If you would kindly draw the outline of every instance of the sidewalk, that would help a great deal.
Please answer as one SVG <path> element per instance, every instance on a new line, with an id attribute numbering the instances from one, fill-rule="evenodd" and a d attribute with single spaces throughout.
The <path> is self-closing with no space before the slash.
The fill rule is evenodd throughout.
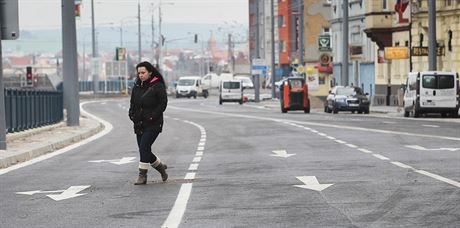
<path id="1" fill-rule="evenodd" d="M 104 126 L 99 122 L 91 118 L 84 116 L 80 116 L 80 126 L 74 127 L 68 127 L 64 121 L 57 124 L 52 125 L 17 133 L 7 134 L 6 136 L 7 150 L 0 150 L 0 169 L 6 168 L 15 164 L 29 160 L 37 157 L 57 150 L 82 140 L 90 137 L 103 130 Z"/>

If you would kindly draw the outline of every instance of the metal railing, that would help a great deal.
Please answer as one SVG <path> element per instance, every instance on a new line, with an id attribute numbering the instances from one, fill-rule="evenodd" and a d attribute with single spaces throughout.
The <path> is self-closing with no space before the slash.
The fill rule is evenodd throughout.
<path id="1" fill-rule="evenodd" d="M 11 133 L 39 127 L 59 122 L 63 120 L 63 93 L 59 91 L 33 90 L 20 89 L 5 89 L 6 127 L 8 133 Z"/>

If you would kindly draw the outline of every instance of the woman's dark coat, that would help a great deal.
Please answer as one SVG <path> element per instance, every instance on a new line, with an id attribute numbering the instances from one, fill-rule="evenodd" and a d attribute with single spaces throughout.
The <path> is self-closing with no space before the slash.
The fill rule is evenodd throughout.
<path id="1" fill-rule="evenodd" d="M 134 124 L 134 130 L 136 134 L 141 134 L 147 130 L 162 131 L 163 121 L 163 113 L 167 106 L 167 96 L 165 84 L 160 80 L 151 80 L 151 78 L 143 82 L 138 77 L 133 88 L 130 103 L 129 116 Z"/>

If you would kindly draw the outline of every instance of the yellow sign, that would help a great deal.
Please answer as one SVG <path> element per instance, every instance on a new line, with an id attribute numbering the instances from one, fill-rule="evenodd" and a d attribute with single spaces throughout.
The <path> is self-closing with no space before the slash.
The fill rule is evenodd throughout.
<path id="1" fill-rule="evenodd" d="M 297 71 L 301 73 L 305 72 L 304 71 L 304 67 L 301 65 L 297 67 Z"/>
<path id="2" fill-rule="evenodd" d="M 408 47 L 385 47 L 385 51 L 384 55 L 385 59 L 408 59 L 409 57 L 409 52 Z"/>

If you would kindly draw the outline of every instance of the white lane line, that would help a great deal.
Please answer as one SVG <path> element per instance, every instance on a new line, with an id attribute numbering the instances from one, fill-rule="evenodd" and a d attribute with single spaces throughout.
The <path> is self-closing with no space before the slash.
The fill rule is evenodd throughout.
<path id="1" fill-rule="evenodd" d="M 188 170 L 192 170 L 193 171 L 198 169 L 199 164 L 193 163 L 191 164 L 190 165 Z"/>
<path id="2" fill-rule="evenodd" d="M 441 126 L 435 125 L 423 125 L 421 126 L 434 128 L 438 128 Z"/>
<path id="3" fill-rule="evenodd" d="M 402 168 L 408 169 L 412 169 L 414 168 L 410 166 L 399 162 L 393 161 L 395 162 L 390 162 L 393 164 Z"/>
<path id="4" fill-rule="evenodd" d="M 89 101 L 87 102 L 83 102 L 80 104 L 80 108 L 82 115 L 87 116 L 95 120 L 104 125 L 104 129 L 100 132 L 90 137 L 79 142 L 50 153 L 41 156 L 9 167 L 4 169 L 0 169 L 0 175 L 2 175 L 15 170 L 40 162 L 67 152 L 100 138 L 112 131 L 113 127 L 110 123 L 98 117 L 87 112 L 82 107 L 87 104 L 101 102 L 99 101 Z"/>
<path id="5" fill-rule="evenodd" d="M 345 144 L 347 142 L 340 140 L 336 140 L 334 141 L 341 144 Z"/>
<path id="6" fill-rule="evenodd" d="M 179 121 L 181 119 L 175 118 L 172 119 L 175 120 Z"/>
<path id="7" fill-rule="evenodd" d="M 415 172 L 435 179 L 452 185 L 456 187 L 460 188 L 460 183 L 456 181 L 440 176 L 436 174 L 431 173 L 423 170 L 416 170 Z"/>
<path id="8" fill-rule="evenodd" d="M 184 178 L 186 180 L 191 180 L 195 179 L 196 172 L 195 174 L 195 172 L 190 172 L 189 174 L 188 172 Z"/>
<path id="9" fill-rule="evenodd" d="M 186 210 L 187 205 L 191 194 L 192 187 L 192 183 L 185 183 L 182 184 L 178 195 L 173 207 L 170 212 L 167 218 L 161 227 L 168 228 L 177 228 L 180 224 L 183 216 Z M 199 128 L 201 132 L 201 136 L 196 153 L 196 157 L 194 157 L 193 162 L 189 167 L 188 171 L 194 171 L 198 170 L 199 164 L 195 162 L 200 162 L 203 154 L 204 147 L 206 140 L 206 133 L 205 128 L 200 125 L 190 121 L 183 121 Z M 189 172 L 185 174 L 184 180 L 194 180 L 196 173 L 194 172 Z"/>
<path id="10" fill-rule="evenodd" d="M 374 129 L 359 127 L 347 126 L 341 125 L 327 124 L 315 122 L 301 121 L 297 121 L 293 120 L 287 121 L 279 119 L 274 118 L 253 116 L 241 114 L 226 113 L 220 112 L 200 110 L 188 108 L 184 108 L 173 106 L 172 105 L 167 107 L 169 108 L 179 110 L 189 111 L 199 113 L 203 113 L 215 115 L 227 116 L 243 118 L 252 119 L 271 121 L 287 123 L 287 124 L 292 123 L 314 126 L 342 129 L 371 132 L 376 133 L 390 134 L 397 135 L 402 135 L 412 137 L 421 137 L 442 139 L 460 141 L 460 137 L 450 137 L 434 135 L 419 134 L 411 132 L 392 131 L 384 130 Z M 405 120 L 411 120 L 406 118 Z"/>
<path id="11" fill-rule="evenodd" d="M 351 148 L 357 148 L 357 146 L 352 144 L 344 144 L 347 146 Z"/>
<path id="12" fill-rule="evenodd" d="M 327 138 L 332 140 L 336 140 L 336 138 L 331 136 L 327 136 Z"/>
<path id="13" fill-rule="evenodd" d="M 363 148 L 359 148 L 358 150 L 365 153 L 372 153 L 372 152 L 368 150 Z"/>
<path id="14" fill-rule="evenodd" d="M 390 159 L 386 157 L 379 154 L 372 154 L 373 156 L 382 160 L 390 160 Z"/>
<path id="15" fill-rule="evenodd" d="M 311 130 L 312 131 L 310 132 L 317 133 L 319 132 L 315 130 Z"/>
<path id="16" fill-rule="evenodd" d="M 185 212 L 188 201 L 189 200 L 192 188 L 192 183 L 186 183 L 182 184 L 177 198 L 172 209 L 169 214 L 166 220 L 161 227 L 164 228 L 175 228 L 179 227 L 180 223 Z"/>
<path id="17" fill-rule="evenodd" d="M 325 137 L 328 136 L 326 134 L 322 133 L 318 133 L 318 135 Z"/>

